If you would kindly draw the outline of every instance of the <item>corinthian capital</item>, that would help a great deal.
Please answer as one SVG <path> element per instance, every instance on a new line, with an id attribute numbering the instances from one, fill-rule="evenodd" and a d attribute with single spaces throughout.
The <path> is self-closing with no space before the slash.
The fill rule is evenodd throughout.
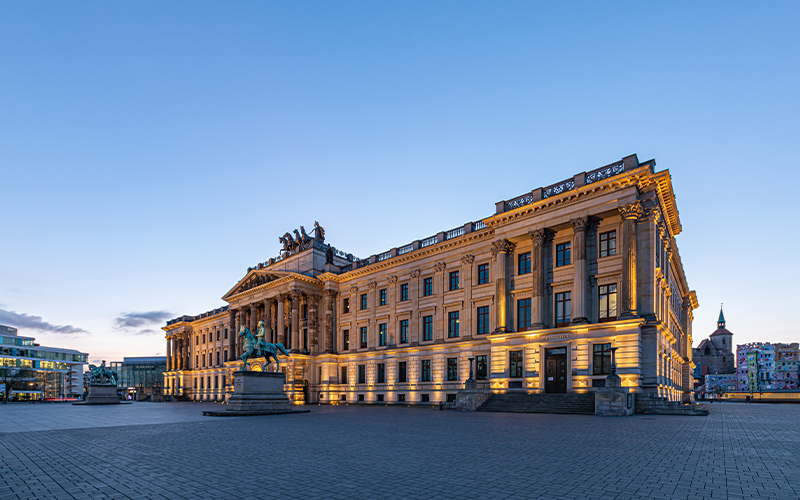
<path id="1" fill-rule="evenodd" d="M 544 228 L 540 229 L 537 229 L 529 232 L 530 237 L 534 244 L 541 244 L 548 240 L 552 238 L 553 234 L 551 230 Z"/>
<path id="2" fill-rule="evenodd" d="M 436 273 L 440 273 L 444 271 L 446 267 L 446 263 L 444 262 L 439 262 L 435 264 L 434 268 L 434 272 Z"/>
<path id="3" fill-rule="evenodd" d="M 507 239 L 501 239 L 499 240 L 495 240 L 492 244 L 492 255 L 495 256 L 499 253 L 512 253 L 517 246 L 512 242 Z"/>
<path id="4" fill-rule="evenodd" d="M 410 276 L 412 279 L 416 279 L 419 278 L 420 274 L 420 270 L 418 269 L 416 269 L 411 271 Z"/>
<path id="5" fill-rule="evenodd" d="M 469 254 L 462 257 L 461 262 L 463 267 L 468 267 L 472 265 L 474 261 L 474 256 Z"/>
<path id="6" fill-rule="evenodd" d="M 376 281 L 372 281 L 368 283 L 368 288 L 371 290 L 373 290 L 377 288 L 377 283 Z"/>
<path id="7" fill-rule="evenodd" d="M 350 288 L 350 294 L 353 295 L 359 294 L 358 293 L 359 290 L 357 285 L 352 285 Z"/>
<path id="8" fill-rule="evenodd" d="M 393 284 L 395 284 L 396 283 L 398 279 L 397 276 L 393 275 L 390 275 L 387 279 L 388 283 Z"/>
<path id="9" fill-rule="evenodd" d="M 618 208 L 623 219 L 628 219 L 637 220 L 644 214 L 642 207 L 641 202 L 638 200 L 632 203 L 618 207 Z"/>
<path id="10" fill-rule="evenodd" d="M 337 296 L 338 292 L 335 290 L 329 289 L 327 289 L 323 292 L 325 296 L 330 297 L 328 298 L 333 299 Z"/>
<path id="11" fill-rule="evenodd" d="M 575 233 L 581 232 L 585 232 L 589 227 L 590 223 L 590 219 L 587 217 L 578 217 L 570 221 L 573 227 Z"/>

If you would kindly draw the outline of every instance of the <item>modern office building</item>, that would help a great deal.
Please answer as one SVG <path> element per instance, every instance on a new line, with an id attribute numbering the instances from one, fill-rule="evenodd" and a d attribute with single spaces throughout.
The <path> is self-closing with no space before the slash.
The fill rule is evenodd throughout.
<path id="1" fill-rule="evenodd" d="M 490 216 L 360 259 L 329 245 L 318 223 L 310 237 L 303 227 L 280 238 L 285 245 L 279 256 L 248 268 L 245 276 L 221 297 L 227 305 L 196 316 L 180 316 L 165 325 L 168 352 L 165 379 L 167 392 L 197 400 L 223 400 L 232 390 L 232 372 L 241 365 L 242 344 L 237 332 L 245 325 L 255 334 L 262 321 L 267 341 L 284 343 L 293 355 L 280 360 L 288 394 L 295 402 L 431 404 L 453 400 L 473 369 L 478 388 L 493 392 L 589 392 L 603 386 L 611 365 L 611 349 L 616 347 L 617 372 L 627 390 L 666 397 L 676 402 L 693 399 L 692 311 L 698 307 L 697 296 L 687 283 L 675 238 L 682 230 L 669 171 L 655 171 L 655 160 L 640 163 L 634 154 L 613 163 L 496 203 Z M 262 360 L 254 360 L 253 369 L 268 369 Z"/>
<path id="2" fill-rule="evenodd" d="M 41 346 L 35 342 L 35 338 L 19 336 L 16 328 L 0 325 L 0 381 L 9 399 L 32 400 L 55 398 L 82 397 L 83 391 L 83 367 L 86 363 L 88 355 L 75 350 Z M 23 373 L 18 375 L 21 369 Z"/>
<path id="3" fill-rule="evenodd" d="M 111 362 L 108 367 L 117 372 L 118 376 L 117 386 L 133 399 L 140 400 L 151 397 L 155 394 L 161 394 L 164 385 L 162 376 L 166 370 L 166 356 L 159 357 L 124 357 L 122 362 Z"/>

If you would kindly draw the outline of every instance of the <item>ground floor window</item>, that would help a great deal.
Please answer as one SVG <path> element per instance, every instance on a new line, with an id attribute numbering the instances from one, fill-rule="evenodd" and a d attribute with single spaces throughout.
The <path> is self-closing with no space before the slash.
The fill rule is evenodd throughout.
<path id="1" fill-rule="evenodd" d="M 431 382 L 431 360 L 421 360 L 420 381 L 423 382 Z"/>
<path id="2" fill-rule="evenodd" d="M 488 355 L 478 355 L 475 360 L 476 364 L 476 369 L 475 376 L 476 380 L 488 380 Z"/>
<path id="3" fill-rule="evenodd" d="M 358 401 L 362 402 L 366 399 L 364 399 L 364 394 L 359 394 L 358 397 Z"/>
<path id="4" fill-rule="evenodd" d="M 378 394 L 377 397 L 377 401 L 379 402 L 383 402 L 384 400 L 384 395 L 382 394 Z"/>
<path id="5" fill-rule="evenodd" d="M 509 351 L 509 377 L 523 377 L 523 351 L 519 350 L 515 351 Z"/>
<path id="6" fill-rule="evenodd" d="M 421 402 L 429 402 L 430 400 L 430 395 L 428 394 L 421 394 Z"/>
<path id="7" fill-rule="evenodd" d="M 347 384 L 348 382 L 348 368 L 347 366 L 343 366 L 342 368 L 341 366 L 341 384 Z"/>
<path id="8" fill-rule="evenodd" d="M 405 402 L 405 394 L 400 394 L 396 397 L 398 397 L 398 402 Z"/>
<path id="9" fill-rule="evenodd" d="M 458 358 L 447 358 L 447 381 L 459 381 L 458 374 Z"/>
<path id="10" fill-rule="evenodd" d="M 377 378 L 376 383 L 380 384 L 385 383 L 385 365 L 384 363 L 381 363 L 377 364 Z"/>
<path id="11" fill-rule="evenodd" d="M 364 365 L 358 365 L 358 384 L 362 384 L 366 383 L 366 366 Z"/>
<path id="12" fill-rule="evenodd" d="M 397 382 L 399 383 L 403 383 L 407 382 L 407 362 L 403 361 L 405 362 L 398 362 L 398 371 Z"/>
<path id="13" fill-rule="evenodd" d="M 610 373 L 611 363 L 611 343 L 605 343 L 601 344 L 593 344 L 593 375 L 605 375 Z"/>
<path id="14" fill-rule="evenodd" d="M 446 402 L 449 403 L 455 403 L 456 401 L 456 394 L 446 394 Z"/>

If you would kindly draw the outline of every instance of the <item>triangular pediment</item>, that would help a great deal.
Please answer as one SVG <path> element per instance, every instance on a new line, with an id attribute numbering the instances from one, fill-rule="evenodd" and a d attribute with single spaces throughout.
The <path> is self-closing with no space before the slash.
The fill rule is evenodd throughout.
<path id="1" fill-rule="evenodd" d="M 226 301 L 239 294 L 260 286 L 285 278 L 298 275 L 297 273 L 282 271 L 277 271 L 262 269 L 251 269 L 245 277 L 240 280 L 233 288 L 222 297 Z"/>

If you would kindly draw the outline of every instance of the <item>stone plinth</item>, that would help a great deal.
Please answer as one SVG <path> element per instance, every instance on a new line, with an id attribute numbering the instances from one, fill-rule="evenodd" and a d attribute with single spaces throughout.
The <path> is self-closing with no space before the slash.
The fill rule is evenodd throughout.
<path id="1" fill-rule="evenodd" d="M 117 394 L 117 389 L 116 385 L 89 385 L 86 399 L 84 401 L 72 403 L 76 405 L 102 405 L 131 403 L 121 401 Z"/>
<path id="2" fill-rule="evenodd" d="M 597 388 L 595 394 L 595 414 L 606 416 L 629 416 L 633 415 L 635 407 L 635 399 L 634 394 L 621 387 L 621 378 L 615 374 L 611 374 L 606 379 L 606 387 Z"/>
<path id="3" fill-rule="evenodd" d="M 295 409 L 284 391 L 285 375 L 281 373 L 244 371 L 235 371 L 234 376 L 234 393 L 229 397 L 226 411 L 205 411 L 203 415 L 216 416 L 236 416 L 282 414 L 287 413 L 304 413 L 310 410 Z"/>

